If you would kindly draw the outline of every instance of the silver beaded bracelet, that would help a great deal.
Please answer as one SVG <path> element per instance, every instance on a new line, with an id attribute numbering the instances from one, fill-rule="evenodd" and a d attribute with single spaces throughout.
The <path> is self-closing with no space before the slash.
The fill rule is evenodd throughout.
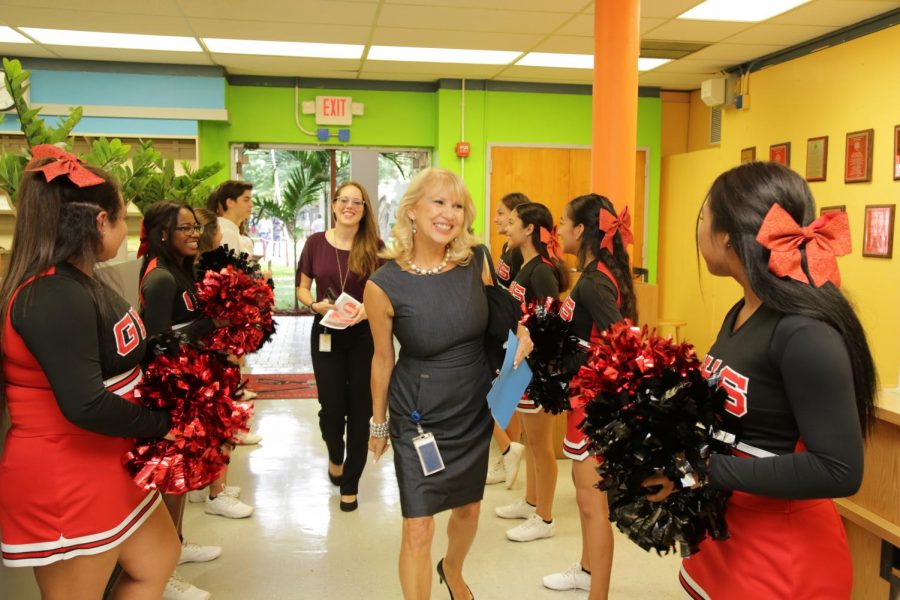
<path id="1" fill-rule="evenodd" d="M 385 438 L 389 437 L 389 419 L 382 423 L 374 423 L 374 417 L 371 417 L 369 422 L 370 430 L 370 437 L 379 438 Z"/>

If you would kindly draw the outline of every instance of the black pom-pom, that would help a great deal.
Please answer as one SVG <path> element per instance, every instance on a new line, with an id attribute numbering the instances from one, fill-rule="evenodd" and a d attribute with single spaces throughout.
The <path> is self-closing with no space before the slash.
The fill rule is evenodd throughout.
<path id="1" fill-rule="evenodd" d="M 523 308 L 523 323 L 529 332 L 534 348 L 527 360 L 534 374 L 526 392 L 529 398 L 548 412 L 556 414 L 569 410 L 568 390 L 570 382 L 577 369 L 567 365 L 578 364 L 576 359 L 573 363 L 573 358 L 586 352 L 578 338 L 573 335 L 571 324 L 559 315 L 559 302 L 554 298 L 549 298 L 543 303 L 534 302 Z"/>

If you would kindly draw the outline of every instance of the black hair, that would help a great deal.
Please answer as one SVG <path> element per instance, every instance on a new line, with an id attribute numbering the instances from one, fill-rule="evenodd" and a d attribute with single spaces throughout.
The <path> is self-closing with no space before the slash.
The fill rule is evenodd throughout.
<path id="1" fill-rule="evenodd" d="M 173 249 L 172 242 L 178 223 L 178 216 L 181 210 L 188 210 L 196 218 L 193 209 L 188 205 L 171 201 L 159 201 L 148 207 L 144 214 L 143 223 L 149 249 L 143 260 L 140 271 L 140 278 L 143 279 L 151 260 L 155 258 L 162 262 L 178 281 L 189 289 L 193 283 L 193 264 L 196 257 L 190 256 L 182 256 Z"/>
<path id="2" fill-rule="evenodd" d="M 874 402 L 877 391 L 877 375 L 864 330 L 852 306 L 840 289 L 829 281 L 818 287 L 787 277 L 778 277 L 768 269 L 770 251 L 755 240 L 761 225 L 771 207 L 778 202 L 800 226 L 809 225 L 815 218 L 815 202 L 806 180 L 788 168 L 775 162 L 753 162 L 738 166 L 718 176 L 712 185 L 707 196 L 713 231 L 727 233 L 732 247 L 744 267 L 752 290 L 768 307 L 782 313 L 802 315 L 827 323 L 838 331 L 846 344 L 852 368 L 859 419 L 864 435 L 869 431 L 874 413 Z M 805 249 L 801 248 L 803 269 L 809 277 Z"/>
<path id="3" fill-rule="evenodd" d="M 584 269 L 591 258 L 601 260 L 614 276 L 618 285 L 620 297 L 620 312 L 622 316 L 637 322 L 637 309 L 633 283 L 631 275 L 630 260 L 620 234 L 616 233 L 613 240 L 613 252 L 601 247 L 605 234 L 599 227 L 601 209 L 605 210 L 618 217 L 612 202 L 604 196 L 592 193 L 574 198 L 566 207 L 567 215 L 574 225 L 584 225 L 584 232 L 578 254 L 579 268 Z"/>
<path id="4" fill-rule="evenodd" d="M 523 204 L 531 202 L 530 198 L 522 192 L 512 192 L 505 195 L 501 198 L 501 201 L 505 206 L 510 211 Z"/>
<path id="5" fill-rule="evenodd" d="M 219 185 L 210 195 L 207 200 L 207 209 L 214 212 L 218 215 L 224 214 L 228 210 L 227 199 L 235 200 L 242 195 L 245 191 L 253 189 L 253 184 L 249 182 L 234 180 L 228 180 Z"/>
<path id="6" fill-rule="evenodd" d="M 518 205 L 512 210 L 522 222 L 525 227 L 530 225 L 534 227 L 531 236 L 531 242 L 540 257 L 551 264 L 555 274 L 560 293 L 568 288 L 569 282 L 568 269 L 563 262 L 551 256 L 548 251 L 547 244 L 541 240 L 541 228 L 545 229 L 549 232 L 553 232 L 553 218 L 551 212 L 545 205 L 534 202 L 526 202 Z"/>

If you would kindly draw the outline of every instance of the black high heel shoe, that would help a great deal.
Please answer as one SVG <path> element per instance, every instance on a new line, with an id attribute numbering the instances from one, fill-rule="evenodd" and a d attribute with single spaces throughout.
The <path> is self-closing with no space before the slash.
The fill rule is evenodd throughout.
<path id="1" fill-rule="evenodd" d="M 436 567 L 437 572 L 439 576 L 439 582 L 442 584 L 446 583 L 448 591 L 450 594 L 450 600 L 455 600 L 452 592 L 450 589 L 449 582 L 447 582 L 444 574 L 443 565 L 443 557 L 439 562 Z M 471 590 L 467 585 L 467 589 L 472 599 L 474 600 L 474 595 Z"/>

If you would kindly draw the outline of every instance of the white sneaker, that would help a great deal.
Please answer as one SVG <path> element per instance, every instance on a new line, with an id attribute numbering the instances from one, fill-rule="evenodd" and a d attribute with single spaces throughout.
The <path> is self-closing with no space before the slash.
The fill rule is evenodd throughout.
<path id="1" fill-rule="evenodd" d="M 578 589 L 588 591 L 591 589 L 591 575 L 584 571 L 580 563 L 576 562 L 563 572 L 551 574 L 543 577 L 543 584 L 546 588 L 559 591 L 565 591 Z"/>
<path id="2" fill-rule="evenodd" d="M 497 458 L 497 460 L 490 464 L 487 472 L 486 483 L 488 485 L 499 483 L 506 480 L 506 476 L 503 457 L 502 456 Z"/>
<path id="3" fill-rule="evenodd" d="M 555 524 L 552 522 L 548 524 L 536 513 L 530 516 L 525 522 L 506 531 L 506 537 L 512 541 L 527 542 L 552 537 L 555 533 Z"/>
<path id="4" fill-rule="evenodd" d="M 507 489 L 511 489 L 516 479 L 518 472 L 520 462 L 524 453 L 525 447 L 523 444 L 516 442 L 511 442 L 510 446 L 506 454 L 502 456 L 504 466 L 505 478 L 505 482 Z"/>
<path id="5" fill-rule="evenodd" d="M 225 493 L 219 493 L 215 499 L 207 497 L 205 501 L 205 510 L 206 514 L 219 515 L 229 518 L 236 519 L 249 517 L 254 511 L 253 507 L 242 502 L 237 498 Z"/>
<path id="6" fill-rule="evenodd" d="M 236 439 L 236 443 L 239 445 L 254 445 L 259 444 L 262 439 L 262 436 L 256 433 L 250 432 L 242 432 L 237 434 Z"/>
<path id="7" fill-rule="evenodd" d="M 193 543 L 182 542 L 181 554 L 177 564 L 181 564 L 191 562 L 207 562 L 218 558 L 222 552 L 222 548 L 218 546 L 206 545 L 201 545 Z"/>
<path id="8" fill-rule="evenodd" d="M 188 503 L 200 503 L 204 502 L 208 496 L 208 487 L 205 487 L 198 490 L 193 490 L 188 492 Z M 225 485 L 222 493 L 224 493 L 236 497 L 240 497 L 241 488 L 238 486 Z"/>
<path id="9" fill-rule="evenodd" d="M 535 507 L 527 503 L 523 498 L 514 503 L 496 508 L 495 511 L 496 515 L 505 519 L 527 519 L 535 513 Z"/>
<path id="10" fill-rule="evenodd" d="M 169 579 L 163 593 L 162 600 L 208 600 L 212 597 L 209 592 L 199 589 L 183 579 L 176 571 Z"/>

